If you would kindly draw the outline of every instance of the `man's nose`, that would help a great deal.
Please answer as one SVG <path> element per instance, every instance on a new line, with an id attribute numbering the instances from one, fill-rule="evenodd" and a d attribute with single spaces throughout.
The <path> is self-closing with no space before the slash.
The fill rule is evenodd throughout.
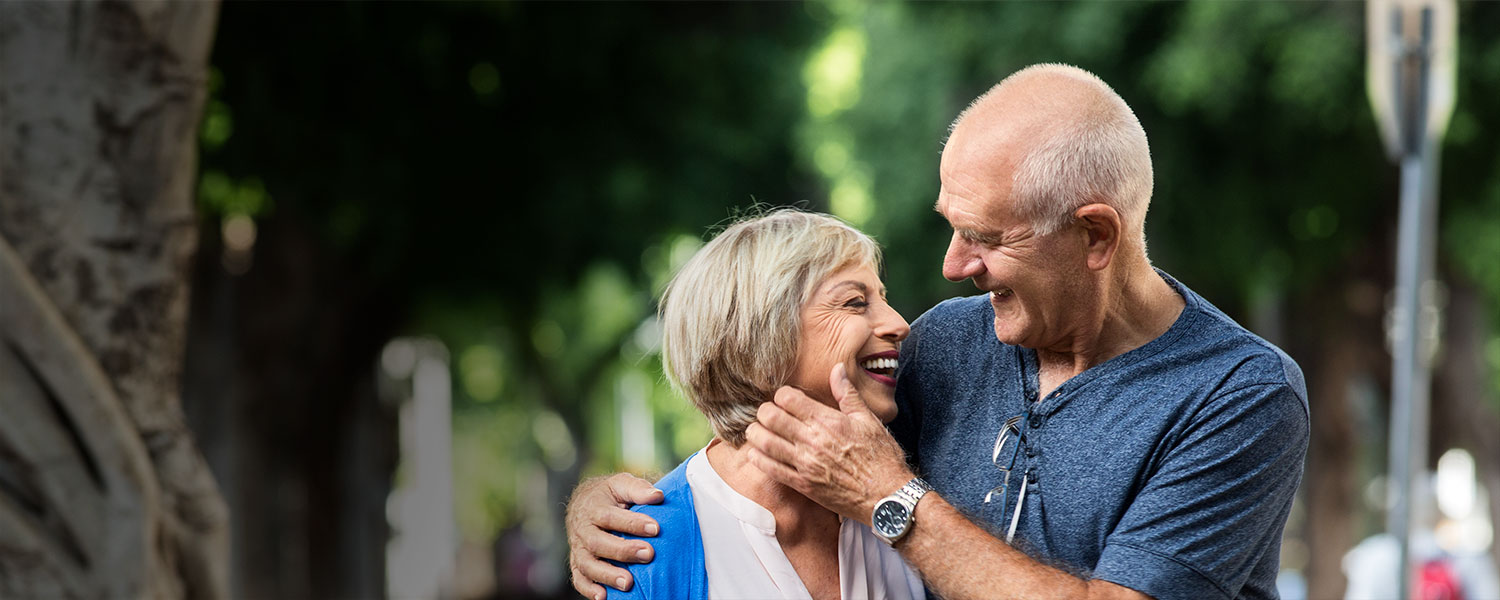
<path id="1" fill-rule="evenodd" d="M 943 276 L 950 281 L 959 282 L 976 275 L 982 270 L 982 262 L 972 243 L 955 232 L 951 240 L 944 258 L 943 269 Z"/>

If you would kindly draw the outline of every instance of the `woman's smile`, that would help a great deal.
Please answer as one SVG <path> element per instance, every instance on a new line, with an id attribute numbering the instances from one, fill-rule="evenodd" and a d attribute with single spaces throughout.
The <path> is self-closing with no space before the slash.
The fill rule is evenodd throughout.
<path id="1" fill-rule="evenodd" d="M 899 352 L 895 350 L 888 350 L 869 355 L 859 359 L 858 364 L 868 377 L 893 388 L 896 384 L 895 374 L 897 369 Z"/>

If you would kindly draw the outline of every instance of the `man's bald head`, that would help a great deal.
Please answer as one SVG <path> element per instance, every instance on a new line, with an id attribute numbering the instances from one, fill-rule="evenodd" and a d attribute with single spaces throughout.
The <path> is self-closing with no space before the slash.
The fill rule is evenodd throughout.
<path id="1" fill-rule="evenodd" d="M 1015 72 L 974 101 L 955 121 L 948 145 L 964 144 L 990 176 L 1009 177 L 1009 196 L 1016 215 L 1029 221 L 1040 234 L 1050 233 L 1068 223 L 1077 207 L 1098 202 L 1116 208 L 1126 226 L 1126 236 L 1144 243 L 1143 226 L 1153 184 L 1149 147 L 1143 128 L 1127 104 L 1106 83 L 1085 70 L 1061 64 L 1037 64 Z"/>

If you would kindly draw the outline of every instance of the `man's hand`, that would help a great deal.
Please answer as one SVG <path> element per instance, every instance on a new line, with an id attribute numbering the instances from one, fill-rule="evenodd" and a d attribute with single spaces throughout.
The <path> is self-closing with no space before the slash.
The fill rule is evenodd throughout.
<path id="1" fill-rule="evenodd" d="M 597 582 L 610 585 L 621 591 L 628 591 L 633 584 L 629 571 L 607 563 L 604 559 L 635 563 L 647 563 L 654 557 L 654 550 L 649 544 L 638 540 L 626 540 L 609 532 L 622 532 L 643 537 L 652 537 L 658 534 L 659 525 L 648 516 L 627 510 L 634 504 L 660 504 L 664 495 L 647 481 L 626 473 L 621 473 L 605 478 L 596 478 L 580 483 L 575 489 L 567 508 L 565 521 L 570 548 L 569 560 L 572 582 L 576 591 L 586 597 L 603 600 L 606 592 Z"/>
<path id="2" fill-rule="evenodd" d="M 839 403 L 838 411 L 813 399 L 797 389 L 783 386 L 775 393 L 774 401 L 760 405 L 756 422 L 747 430 L 747 439 L 752 448 L 750 460 L 769 476 L 843 516 L 868 524 L 875 504 L 887 495 L 895 491 L 913 477 L 905 461 L 905 455 L 877 417 L 869 410 L 848 378 L 844 365 L 838 364 L 830 374 L 831 388 Z"/>

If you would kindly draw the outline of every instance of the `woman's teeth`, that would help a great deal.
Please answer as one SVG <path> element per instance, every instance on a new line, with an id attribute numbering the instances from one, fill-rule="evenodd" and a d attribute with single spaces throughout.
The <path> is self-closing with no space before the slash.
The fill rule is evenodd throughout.
<path id="1" fill-rule="evenodd" d="M 898 364 L 897 359 L 891 358 L 877 358 L 864 361 L 860 366 L 867 370 L 896 369 Z"/>

